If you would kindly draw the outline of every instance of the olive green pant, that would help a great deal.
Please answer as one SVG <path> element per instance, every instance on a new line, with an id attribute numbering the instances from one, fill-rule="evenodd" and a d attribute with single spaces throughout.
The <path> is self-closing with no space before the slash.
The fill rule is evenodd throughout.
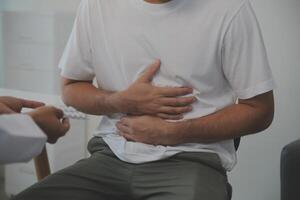
<path id="1" fill-rule="evenodd" d="M 222 167 L 218 155 L 211 153 L 181 153 L 163 160 L 141 164 L 132 164 L 121 161 L 116 157 L 101 138 L 93 138 L 89 143 L 88 148 L 91 154 L 91 157 L 81 160 L 73 165 L 54 174 L 48 177 L 41 182 L 34 185 L 13 198 L 13 200 L 229 200 L 228 184 L 226 173 Z"/>

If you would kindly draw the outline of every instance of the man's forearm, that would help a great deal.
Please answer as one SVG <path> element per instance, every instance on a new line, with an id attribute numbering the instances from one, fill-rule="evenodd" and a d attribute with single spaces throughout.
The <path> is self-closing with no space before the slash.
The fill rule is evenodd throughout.
<path id="1" fill-rule="evenodd" d="M 103 90 L 95 87 L 89 82 L 76 82 L 71 84 L 64 86 L 63 91 L 63 99 L 66 105 L 71 106 L 82 112 L 89 114 L 96 115 L 104 115 L 122 112 L 118 108 L 118 106 L 116 106 L 117 102 L 114 97 L 116 94 L 115 92 Z"/>
<path id="2" fill-rule="evenodd" d="M 195 119 L 188 120 L 172 124 L 172 132 L 180 138 L 176 139 L 182 143 L 194 143 L 192 142 L 207 143 L 216 142 L 229 139 L 240 137 L 245 135 L 252 134 L 265 130 L 271 123 L 273 119 L 273 113 L 272 108 L 268 108 L 264 109 L 254 107 L 250 105 L 244 104 L 237 104 L 226 108 L 220 111 L 210 115 L 203 117 Z"/>

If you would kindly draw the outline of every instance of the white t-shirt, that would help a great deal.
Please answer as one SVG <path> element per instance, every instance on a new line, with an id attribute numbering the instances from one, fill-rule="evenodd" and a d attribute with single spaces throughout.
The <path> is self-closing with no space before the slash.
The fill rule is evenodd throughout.
<path id="1" fill-rule="evenodd" d="M 74 27 L 60 64 L 63 77 L 78 80 L 92 80 L 95 76 L 100 88 L 112 91 L 118 91 L 126 89 L 139 75 L 144 69 L 156 59 L 161 59 L 162 63 L 160 71 L 153 80 L 153 85 L 166 86 L 192 86 L 198 101 L 193 106 L 193 111 L 185 115 L 185 119 L 195 118 L 208 115 L 235 103 L 237 98 L 247 99 L 274 89 L 273 77 L 269 65 L 260 29 L 251 5 L 248 0 L 174 0 L 161 4 L 153 4 L 140 0 L 82 0 Z M 112 150 L 121 160 L 132 163 L 141 163 L 163 159 L 183 151 L 190 152 L 213 152 L 218 154 L 225 168 L 230 171 L 236 163 L 236 157 L 233 140 L 228 140 L 210 144 L 191 143 L 174 146 L 156 146 L 127 141 L 116 133 L 115 123 L 121 115 L 117 115 L 104 116 L 95 132 L 96 136 L 102 137 Z"/>

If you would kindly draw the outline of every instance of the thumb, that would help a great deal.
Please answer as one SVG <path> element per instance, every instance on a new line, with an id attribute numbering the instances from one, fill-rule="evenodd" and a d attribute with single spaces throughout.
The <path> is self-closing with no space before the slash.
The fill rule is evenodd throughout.
<path id="1" fill-rule="evenodd" d="M 137 80 L 137 82 L 140 82 L 147 83 L 151 82 L 154 76 L 158 71 L 159 70 L 161 65 L 161 61 L 160 60 L 156 60 L 154 63 L 149 66 Z"/>
<path id="2" fill-rule="evenodd" d="M 66 133 L 67 132 L 68 132 L 70 128 L 70 122 L 68 118 L 63 118 L 62 121 L 62 131 L 65 135 Z"/>

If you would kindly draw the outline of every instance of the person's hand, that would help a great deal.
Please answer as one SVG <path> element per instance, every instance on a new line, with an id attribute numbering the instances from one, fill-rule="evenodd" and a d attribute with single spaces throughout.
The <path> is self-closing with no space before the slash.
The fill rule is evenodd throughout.
<path id="1" fill-rule="evenodd" d="M 6 105 L 0 102 L 0 114 L 7 114 L 16 113 L 12 110 Z"/>
<path id="2" fill-rule="evenodd" d="M 154 145 L 175 145 L 180 143 L 179 135 L 172 134 L 173 122 L 168 122 L 158 117 L 148 116 L 136 116 L 132 117 L 125 117 L 120 120 L 116 125 L 119 134 L 128 140 L 131 141 Z"/>
<path id="3" fill-rule="evenodd" d="M 56 108 L 51 106 L 45 106 L 36 109 L 28 113 L 27 114 L 32 117 L 32 118 L 37 125 L 43 130 L 48 137 L 48 142 L 52 144 L 57 142 L 58 138 L 59 138 L 65 135 L 70 128 L 70 124 L 68 119 L 64 118 L 64 114 L 62 110 Z"/>
<path id="4" fill-rule="evenodd" d="M 0 114 L 4 114 L 19 113 L 21 112 L 22 108 L 37 108 L 45 105 L 43 104 L 45 103 L 29 100 L 12 97 L 4 96 L 2 97 L 0 97 Z"/>
<path id="5" fill-rule="evenodd" d="M 196 98 L 192 96 L 186 97 L 182 96 L 190 94 L 193 92 L 193 88 L 183 87 L 156 87 L 151 84 L 153 78 L 159 69 L 161 64 L 159 60 L 147 68 L 147 70 L 128 88 L 124 91 L 119 92 L 114 94 L 115 99 L 118 99 L 117 104 L 122 112 L 127 114 L 134 115 L 152 115 L 157 116 L 164 119 L 169 119 L 174 120 L 182 118 L 184 113 L 189 112 L 192 110 L 191 104 L 196 101 Z"/>

